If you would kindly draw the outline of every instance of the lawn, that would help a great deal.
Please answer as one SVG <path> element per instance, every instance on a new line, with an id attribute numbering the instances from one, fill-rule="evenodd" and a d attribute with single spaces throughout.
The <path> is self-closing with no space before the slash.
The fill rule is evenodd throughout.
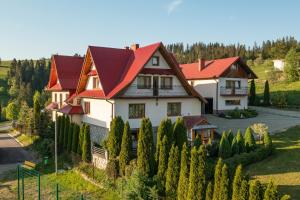
<path id="1" fill-rule="evenodd" d="M 278 186 L 281 193 L 291 194 L 292 199 L 300 199 L 300 126 L 296 126 L 285 131 L 286 132 L 279 133 L 273 136 L 273 142 L 276 148 L 275 154 L 267 159 L 257 163 L 251 165 L 246 168 L 246 172 L 250 174 L 252 178 L 259 179 L 262 183 L 266 183 L 270 180 L 273 180 Z"/>

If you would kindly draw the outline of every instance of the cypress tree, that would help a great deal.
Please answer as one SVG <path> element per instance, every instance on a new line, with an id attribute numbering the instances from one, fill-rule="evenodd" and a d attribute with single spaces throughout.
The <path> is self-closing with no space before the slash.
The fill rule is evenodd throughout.
<path id="1" fill-rule="evenodd" d="M 109 155 L 110 158 L 115 158 L 119 155 L 121 147 L 122 138 L 122 134 L 124 129 L 124 123 L 121 117 L 120 116 L 116 116 L 112 121 L 110 125 L 110 129 L 107 142 Z"/>
<path id="2" fill-rule="evenodd" d="M 223 159 L 219 158 L 217 163 L 215 167 L 214 180 L 214 187 L 213 200 L 219 200 L 220 198 L 220 189 L 221 183 L 222 167 L 222 160 Z"/>
<path id="3" fill-rule="evenodd" d="M 251 81 L 250 87 L 249 98 L 249 105 L 253 105 L 255 104 L 256 94 L 255 83 L 253 78 Z"/>
<path id="4" fill-rule="evenodd" d="M 249 194 L 248 182 L 247 180 L 243 180 L 241 186 L 240 192 L 240 196 L 239 200 L 248 200 Z"/>
<path id="5" fill-rule="evenodd" d="M 271 136 L 270 136 L 268 132 L 264 134 L 264 139 L 263 137 L 264 143 L 265 148 L 272 150 L 273 147 L 272 142 Z"/>
<path id="6" fill-rule="evenodd" d="M 168 153 L 171 146 L 173 140 L 172 123 L 170 119 L 162 119 L 158 128 L 157 135 L 156 149 L 155 156 L 155 160 L 158 164 L 159 160 L 159 156 L 160 150 L 162 143 L 162 141 L 165 135 L 167 136 L 167 144 L 166 142 L 167 147 L 167 151 Z"/>
<path id="7" fill-rule="evenodd" d="M 168 162 L 168 151 L 167 146 L 168 140 L 167 142 L 167 137 L 168 136 L 164 135 L 161 145 L 160 149 L 158 165 L 158 170 L 157 175 L 161 185 L 163 188 L 165 185 L 166 177 L 166 173 Z"/>
<path id="8" fill-rule="evenodd" d="M 179 151 L 177 146 L 172 145 L 169 156 L 168 163 L 168 167 L 166 173 L 166 194 L 168 198 L 172 199 L 176 199 L 177 195 L 177 191 L 179 175 L 180 166 Z"/>
<path id="9" fill-rule="evenodd" d="M 230 131 L 229 129 L 227 136 L 228 141 L 231 147 L 234 137 L 234 136 L 231 129 Z"/>
<path id="10" fill-rule="evenodd" d="M 200 200 L 204 199 L 204 195 L 205 187 L 204 189 L 205 183 L 205 151 L 203 146 L 201 146 L 198 151 L 196 147 L 193 147 L 191 154 L 190 174 L 189 181 L 189 186 L 187 199 L 190 200 Z"/>
<path id="11" fill-rule="evenodd" d="M 198 134 L 197 134 L 193 144 L 193 146 L 197 148 L 197 149 L 201 146 L 202 142 L 201 139 Z"/>
<path id="12" fill-rule="evenodd" d="M 222 137 L 220 142 L 219 151 L 219 157 L 223 158 L 227 158 L 231 156 L 231 147 L 227 138 L 227 134 L 224 132 L 223 131 Z"/>
<path id="13" fill-rule="evenodd" d="M 206 196 L 205 200 L 212 200 L 213 198 L 213 186 L 211 182 L 209 182 L 206 189 Z"/>
<path id="14" fill-rule="evenodd" d="M 233 189 L 232 194 L 232 200 L 240 200 L 241 192 L 240 194 L 243 179 L 242 174 L 242 167 L 240 164 L 236 169 L 236 170 L 233 182 L 232 191 Z"/>
<path id="15" fill-rule="evenodd" d="M 231 151 L 232 155 L 234 155 L 238 153 L 238 149 L 237 138 L 236 135 L 233 139 L 231 146 Z"/>
<path id="16" fill-rule="evenodd" d="M 70 123 L 70 126 L 68 134 L 67 149 L 70 153 L 72 149 L 72 144 L 73 136 L 74 128 L 75 124 L 74 123 Z"/>
<path id="17" fill-rule="evenodd" d="M 245 152 L 245 143 L 244 138 L 240 130 L 241 129 L 239 129 L 236 136 L 237 144 L 237 152 L 235 152 L 239 154 Z"/>
<path id="18" fill-rule="evenodd" d="M 182 149 L 183 144 L 187 142 L 187 132 L 186 128 L 184 124 L 184 121 L 182 117 L 178 117 L 176 120 L 175 125 L 174 123 L 173 134 L 175 139 L 175 143 L 178 147 L 180 152 Z"/>
<path id="19" fill-rule="evenodd" d="M 249 200 L 262 200 L 260 192 L 261 190 L 261 186 L 259 181 L 258 180 L 254 180 L 250 182 L 249 193 Z"/>
<path id="20" fill-rule="evenodd" d="M 82 147 L 82 160 L 86 162 L 90 162 L 92 158 L 91 153 L 91 146 L 90 133 L 90 129 L 89 125 L 86 125 L 84 131 L 84 137 Z"/>
<path id="21" fill-rule="evenodd" d="M 256 146 L 254 137 L 253 135 L 250 127 L 249 126 L 246 130 L 245 135 L 245 147 L 247 152 L 249 152 L 253 150 L 254 150 L 255 146 Z"/>
<path id="22" fill-rule="evenodd" d="M 86 124 L 84 122 L 80 128 L 79 134 L 78 141 L 77 153 L 80 155 L 82 155 L 82 148 L 84 137 L 84 132 Z"/>
<path id="23" fill-rule="evenodd" d="M 264 94 L 263 103 L 265 106 L 270 106 L 270 99 L 269 84 L 267 79 L 265 82 Z"/>
<path id="24" fill-rule="evenodd" d="M 274 183 L 273 181 L 270 181 L 268 184 L 264 194 L 264 200 L 277 200 L 279 197 L 277 187 Z"/>
<path id="25" fill-rule="evenodd" d="M 230 199 L 229 194 L 229 181 L 228 172 L 228 168 L 226 164 L 224 164 L 222 168 L 222 173 L 220 187 L 220 196 L 222 200 L 228 200 Z"/>
<path id="26" fill-rule="evenodd" d="M 34 96 L 34 104 L 33 108 L 34 124 L 34 129 L 36 133 L 39 133 L 40 131 L 40 127 L 41 129 L 40 125 L 41 111 L 40 99 L 39 95 L 40 96 L 38 91 L 37 91 Z"/>
<path id="27" fill-rule="evenodd" d="M 65 116 L 61 116 L 61 121 L 60 130 L 59 145 L 62 150 L 63 148 L 64 134 L 66 119 L 66 117 Z"/>
<path id="28" fill-rule="evenodd" d="M 137 167 L 140 172 L 146 176 L 152 176 L 154 172 L 154 165 L 155 159 L 154 161 L 153 137 L 152 126 L 151 122 L 149 118 L 145 118 L 141 121 L 141 125 L 139 131 L 139 137 L 137 151 Z"/>
<path id="29" fill-rule="evenodd" d="M 291 200 L 291 196 L 289 195 L 284 195 L 279 199 L 282 200 Z"/>
<path id="30" fill-rule="evenodd" d="M 68 142 L 67 144 L 68 139 L 68 135 L 70 126 L 70 120 L 68 116 L 66 116 L 65 125 L 64 131 L 63 144 L 64 149 L 67 149 L 67 146 Z"/>
<path id="31" fill-rule="evenodd" d="M 186 143 L 184 143 L 181 153 L 181 157 L 180 162 L 181 160 L 180 169 L 180 175 L 178 184 L 177 195 L 178 200 L 185 200 L 187 196 L 188 186 L 189 181 L 188 176 L 188 155 Z"/>
<path id="32" fill-rule="evenodd" d="M 119 161 L 120 171 L 121 175 L 125 175 L 126 164 L 127 165 L 128 165 L 132 156 L 132 139 L 131 135 L 130 128 L 128 121 L 125 124 L 122 138 L 121 151 L 120 150 Z"/>
<path id="33" fill-rule="evenodd" d="M 80 129 L 79 125 L 75 124 L 73 130 L 72 146 L 72 152 L 77 153 L 78 144 L 79 140 L 79 133 Z"/>

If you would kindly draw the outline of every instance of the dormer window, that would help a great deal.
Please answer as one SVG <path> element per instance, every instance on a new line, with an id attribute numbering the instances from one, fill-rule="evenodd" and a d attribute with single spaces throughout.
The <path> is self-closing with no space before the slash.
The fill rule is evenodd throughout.
<path id="1" fill-rule="evenodd" d="M 152 59 L 152 65 L 155 66 L 159 66 L 159 56 L 153 56 Z"/>
<path id="2" fill-rule="evenodd" d="M 98 89 L 99 87 L 99 81 L 98 77 L 93 77 L 93 89 Z"/>

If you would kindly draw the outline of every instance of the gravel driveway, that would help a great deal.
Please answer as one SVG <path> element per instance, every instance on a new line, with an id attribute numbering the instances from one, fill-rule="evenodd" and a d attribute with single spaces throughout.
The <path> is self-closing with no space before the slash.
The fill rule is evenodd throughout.
<path id="1" fill-rule="evenodd" d="M 260 107 L 250 107 L 258 112 L 258 116 L 254 118 L 244 119 L 226 119 L 222 118 L 212 115 L 205 115 L 205 116 L 211 124 L 218 126 L 217 130 L 220 134 L 223 130 L 227 130 L 231 129 L 235 132 L 239 129 L 240 129 L 244 132 L 246 128 L 250 125 L 254 123 L 264 123 L 268 125 L 270 133 L 273 134 L 277 132 L 280 132 L 287 129 L 288 128 L 296 125 L 300 125 L 300 112 L 292 111 L 287 111 L 276 109 Z"/>

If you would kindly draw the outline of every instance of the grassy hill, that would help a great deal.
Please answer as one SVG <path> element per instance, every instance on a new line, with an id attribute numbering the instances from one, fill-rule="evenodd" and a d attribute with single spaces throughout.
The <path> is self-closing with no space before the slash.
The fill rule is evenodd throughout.
<path id="1" fill-rule="evenodd" d="M 6 77 L 7 73 L 8 72 L 10 67 L 11 61 L 1 61 L 0 66 L 0 79 L 4 79 Z"/>

